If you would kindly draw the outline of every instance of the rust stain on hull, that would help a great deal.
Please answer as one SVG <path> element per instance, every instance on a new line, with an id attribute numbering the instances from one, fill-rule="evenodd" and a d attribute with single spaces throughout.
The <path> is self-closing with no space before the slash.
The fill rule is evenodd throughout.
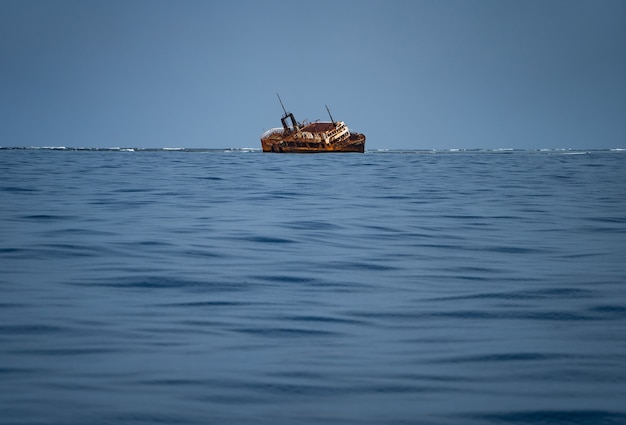
<path id="1" fill-rule="evenodd" d="M 285 115 L 281 118 L 282 127 L 270 129 L 261 136 L 262 152 L 289 153 L 349 152 L 364 153 L 366 136 L 356 132 L 351 132 L 345 123 L 341 121 L 335 122 L 327 107 L 331 122 L 298 123 L 293 114 L 286 111 L 279 96 L 279 99 Z"/>

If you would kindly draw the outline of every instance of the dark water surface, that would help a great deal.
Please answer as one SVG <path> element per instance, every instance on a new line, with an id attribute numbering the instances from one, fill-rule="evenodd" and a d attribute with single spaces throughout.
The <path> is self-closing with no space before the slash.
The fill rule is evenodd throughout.
<path id="1" fill-rule="evenodd" d="M 276 155 L 253 152 L 107 152 L 0 149 L 0 424 L 624 424 L 626 415 L 626 152 L 600 152 L 576 155 L 552 152 L 474 153 L 378 153 L 334 155 Z"/>

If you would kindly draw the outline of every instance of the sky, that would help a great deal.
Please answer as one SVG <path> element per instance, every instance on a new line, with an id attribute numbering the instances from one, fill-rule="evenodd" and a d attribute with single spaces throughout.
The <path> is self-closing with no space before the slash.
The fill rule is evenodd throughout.
<path id="1" fill-rule="evenodd" d="M 321 1 L 227 0 L 0 0 L 0 146 L 260 148 L 259 136 L 269 128 L 280 126 L 281 109 L 276 92 L 299 121 L 329 120 L 324 105 L 328 105 L 334 118 L 367 135 L 367 149 L 598 149 L 626 148 L 626 0 L 341 0 Z"/>

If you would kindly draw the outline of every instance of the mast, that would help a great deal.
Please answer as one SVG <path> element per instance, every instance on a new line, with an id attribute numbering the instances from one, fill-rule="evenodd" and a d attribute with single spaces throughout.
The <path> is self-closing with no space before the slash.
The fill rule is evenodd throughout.
<path id="1" fill-rule="evenodd" d="M 284 113 L 283 117 L 281 119 L 282 124 L 284 129 L 286 133 L 290 133 L 293 128 L 293 131 L 300 131 L 300 128 L 293 114 L 287 112 L 278 93 L 276 93 Z M 288 117 L 289 118 L 291 122 L 292 126 L 292 129 L 290 129 L 286 121 Z"/>
<path id="2" fill-rule="evenodd" d="M 287 116 L 288 115 L 286 110 L 280 97 L 278 93 L 276 93 L 279 100 L 281 106 L 284 112 L 284 116 Z"/>
<path id="3" fill-rule="evenodd" d="M 327 111 L 331 120 L 334 126 L 336 124 L 333 118 L 327 105 L 325 105 Z"/>

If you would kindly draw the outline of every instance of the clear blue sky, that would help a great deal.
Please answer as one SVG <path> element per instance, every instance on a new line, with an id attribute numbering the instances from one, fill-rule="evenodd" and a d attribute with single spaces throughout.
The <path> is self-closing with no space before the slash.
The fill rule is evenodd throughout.
<path id="1" fill-rule="evenodd" d="M 284 1 L 236 0 L 213 1 L 113 0 L 0 0 L 0 146 L 145 147 L 184 147 L 195 148 L 260 147 L 259 136 L 265 129 L 280 126 L 281 108 L 274 93 L 279 92 L 288 109 L 300 120 L 326 119 L 325 103 L 336 118 L 367 135 L 367 149 L 531 148 L 626 148 L 626 0 L 379 0 Z"/>

